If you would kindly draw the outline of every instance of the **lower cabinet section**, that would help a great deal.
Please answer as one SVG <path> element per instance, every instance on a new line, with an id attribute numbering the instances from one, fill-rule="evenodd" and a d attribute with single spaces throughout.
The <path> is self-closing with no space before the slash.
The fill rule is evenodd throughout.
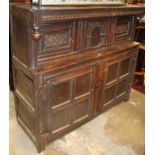
<path id="1" fill-rule="evenodd" d="M 52 140 L 53 140 L 81 125 L 85 123 L 105 110 L 110 107 L 114 105 L 119 101 L 128 99 L 130 92 L 134 69 L 135 69 L 137 54 L 137 45 L 136 47 L 105 58 L 101 58 L 84 64 L 80 64 L 63 69 L 55 71 L 51 71 L 41 72 L 34 75 L 34 79 L 29 78 L 28 76 L 19 69 L 15 67 L 15 78 L 16 86 L 15 90 L 17 99 L 16 106 L 16 110 L 18 118 L 23 127 L 29 134 L 32 139 L 36 139 L 34 141 L 39 151 L 43 150 L 45 145 Z M 27 90 L 31 89 L 30 92 Z"/>
<path id="2" fill-rule="evenodd" d="M 66 131 L 66 130 L 87 121 L 91 118 L 92 113 L 93 95 L 94 94 L 93 83 L 94 77 L 93 73 L 93 69 L 92 65 L 87 67 L 83 67 L 76 69 L 72 71 L 68 70 L 64 73 L 60 73 L 60 75 L 50 78 L 49 75 L 47 79 L 46 75 L 44 78 L 47 89 L 48 98 L 47 99 L 47 105 L 50 109 L 50 111 L 47 107 L 47 111 L 45 113 L 46 117 L 50 116 L 49 122 L 48 123 L 50 124 L 49 129 L 50 134 L 53 136 L 60 135 L 58 134 Z M 45 103 L 40 103 L 43 104 Z M 45 120 L 40 120 L 43 121 Z"/>
<path id="3" fill-rule="evenodd" d="M 52 137 L 56 137 L 63 133 L 76 127 L 91 119 L 100 112 L 115 104 L 119 100 L 128 98 L 130 90 L 132 79 L 132 73 L 135 67 L 135 60 L 136 58 L 135 51 L 128 51 L 125 53 L 110 57 L 110 58 L 97 61 L 90 64 L 85 65 L 74 68 L 70 68 L 59 72 L 55 74 L 47 73 L 43 75 L 44 86 L 46 87 L 47 101 L 40 102 L 42 109 L 48 109 L 43 112 L 39 112 L 43 114 L 43 116 L 40 116 L 40 121 L 45 122 L 44 118 L 47 120 L 46 118 L 50 117 L 42 130 L 42 131 L 46 131 L 45 129 L 49 129 L 47 130 Z M 43 96 L 39 96 L 39 98 L 43 98 Z M 46 102 L 48 104 L 43 104 Z"/>

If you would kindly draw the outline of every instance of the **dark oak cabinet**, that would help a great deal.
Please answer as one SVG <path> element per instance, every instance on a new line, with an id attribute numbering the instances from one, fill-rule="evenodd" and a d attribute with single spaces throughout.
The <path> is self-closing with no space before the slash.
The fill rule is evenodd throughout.
<path id="1" fill-rule="evenodd" d="M 9 0 L 9 3 L 31 3 L 31 0 Z"/>
<path id="2" fill-rule="evenodd" d="M 131 85 L 136 64 L 137 54 L 138 54 L 139 44 L 133 41 L 133 37 L 135 29 L 136 17 L 140 15 L 144 14 L 144 7 L 130 6 L 81 6 L 77 7 L 65 6 L 60 7 L 56 6 L 33 6 L 29 4 L 11 4 L 10 8 L 12 59 L 16 100 L 16 111 L 17 119 L 19 123 L 34 142 L 39 152 L 44 149 L 45 145 L 51 141 L 58 138 L 68 132 L 90 120 L 101 113 L 105 110 L 123 100 L 128 100 L 130 95 Z"/>

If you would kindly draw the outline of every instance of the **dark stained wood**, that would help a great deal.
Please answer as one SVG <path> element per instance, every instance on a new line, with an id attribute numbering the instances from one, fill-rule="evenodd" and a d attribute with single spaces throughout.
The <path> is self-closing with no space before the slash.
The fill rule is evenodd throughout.
<path id="1" fill-rule="evenodd" d="M 46 144 L 56 139 L 83 124 L 107 109 L 123 100 L 128 100 L 130 95 L 131 85 L 135 68 L 139 44 L 133 41 L 133 38 L 135 29 L 136 17 L 144 13 L 144 7 L 138 6 L 78 6 L 80 7 L 72 6 L 61 7 L 55 6 L 41 7 L 24 4 L 15 4 L 10 7 L 11 32 L 12 42 L 12 59 L 14 74 L 14 79 L 16 100 L 16 109 L 17 119 L 19 123 L 35 144 L 39 153 L 43 150 Z"/>
<path id="2" fill-rule="evenodd" d="M 9 0 L 10 3 L 30 3 L 32 1 L 30 0 Z"/>

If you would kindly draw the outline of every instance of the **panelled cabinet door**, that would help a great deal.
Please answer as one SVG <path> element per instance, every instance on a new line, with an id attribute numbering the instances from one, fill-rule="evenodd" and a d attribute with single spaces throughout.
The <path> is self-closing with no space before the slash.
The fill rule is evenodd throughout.
<path id="1" fill-rule="evenodd" d="M 109 59 L 110 60 L 103 65 L 106 67 L 106 68 L 103 73 L 104 75 L 104 79 L 102 83 L 101 97 L 99 106 L 99 110 L 103 110 L 107 108 L 112 105 L 119 100 L 127 95 L 129 88 L 128 88 L 131 84 L 131 72 L 135 71 L 134 70 L 135 65 L 133 65 L 133 63 L 135 59 L 136 56 L 124 56 L 120 57 L 116 57 Z"/>
<path id="2" fill-rule="evenodd" d="M 48 79 L 48 83 L 50 97 L 49 99 L 51 110 L 51 134 L 54 136 L 58 135 L 70 129 L 83 123 L 91 118 L 92 110 L 93 98 L 94 94 L 93 77 L 93 67 L 89 66 L 90 67 L 86 67 L 67 72 L 63 74 L 61 74 L 51 79 Z"/>

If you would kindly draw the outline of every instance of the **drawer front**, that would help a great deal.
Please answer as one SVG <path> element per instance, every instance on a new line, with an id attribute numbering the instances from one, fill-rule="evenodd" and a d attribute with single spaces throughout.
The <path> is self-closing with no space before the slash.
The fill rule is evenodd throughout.
<path id="1" fill-rule="evenodd" d="M 119 17 L 115 18 L 115 30 L 113 36 L 114 34 L 113 43 L 115 43 L 113 44 L 127 41 L 131 41 L 132 39 L 132 38 L 134 31 L 134 17 Z"/>

